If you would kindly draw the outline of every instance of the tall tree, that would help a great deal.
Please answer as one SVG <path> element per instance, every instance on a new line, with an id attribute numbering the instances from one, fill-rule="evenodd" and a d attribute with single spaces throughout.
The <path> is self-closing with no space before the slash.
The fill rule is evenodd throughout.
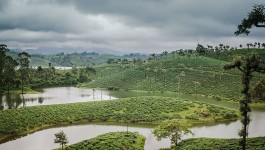
<path id="1" fill-rule="evenodd" d="M 38 66 L 37 68 L 37 72 L 39 77 L 42 77 L 43 71 L 43 70 L 42 66 Z"/>
<path id="2" fill-rule="evenodd" d="M 23 52 L 18 54 L 19 60 L 18 58 L 20 67 L 18 71 L 19 71 L 19 73 L 22 85 L 21 84 L 22 95 L 24 92 L 24 88 L 25 82 L 29 77 L 29 71 L 28 73 L 29 67 L 29 57 L 31 57 L 31 55 L 27 54 L 29 53 Z"/>
<path id="3" fill-rule="evenodd" d="M 259 4 L 261 5 L 254 5 L 252 10 L 247 16 L 247 17 L 242 20 L 241 24 L 238 25 L 237 30 L 234 34 L 236 35 L 245 34 L 247 35 L 251 32 L 248 30 L 252 28 L 252 26 L 259 27 L 265 27 L 265 5 L 263 4 Z"/>
<path id="4" fill-rule="evenodd" d="M 248 126 L 250 122 L 249 111 L 250 113 L 251 109 L 249 106 L 250 102 L 251 104 L 250 87 L 250 80 L 251 82 L 253 72 L 265 72 L 265 67 L 263 63 L 258 56 L 254 55 L 250 55 L 252 56 L 248 56 L 242 60 L 237 60 L 234 62 L 230 64 L 224 66 L 224 70 L 228 70 L 236 68 L 240 71 L 242 72 L 242 83 L 243 87 L 242 91 L 241 91 L 243 95 L 243 99 L 241 100 L 240 101 L 240 110 L 242 117 L 242 121 L 241 119 L 242 124 L 242 128 L 239 132 L 239 136 L 243 137 L 242 138 L 240 141 L 240 145 L 241 145 L 243 150 L 247 149 L 246 148 L 246 138 L 248 135 Z"/>
<path id="5" fill-rule="evenodd" d="M 6 55 L 5 53 L 8 51 L 9 51 L 9 50 L 6 45 L 2 44 L 0 44 L 0 92 L 3 87 L 3 71 L 5 63 Z"/>
<path id="6" fill-rule="evenodd" d="M 200 44 L 198 44 L 196 48 L 196 52 L 200 55 L 205 55 L 206 53 L 206 48 L 204 48 L 204 46 Z"/>
<path id="7" fill-rule="evenodd" d="M 3 72 L 3 77 L 5 85 L 7 85 L 8 90 L 8 94 L 10 89 L 11 84 L 15 82 L 16 76 L 16 72 L 15 67 L 19 65 L 18 64 L 11 56 L 8 56 L 5 58 L 5 62 Z"/>

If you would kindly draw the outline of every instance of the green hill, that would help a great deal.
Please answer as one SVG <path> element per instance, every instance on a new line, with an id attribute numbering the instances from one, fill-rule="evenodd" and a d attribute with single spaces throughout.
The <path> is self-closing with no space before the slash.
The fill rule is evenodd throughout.
<path id="1" fill-rule="evenodd" d="M 111 132 L 109 133 L 103 134 L 91 139 L 80 142 L 66 147 L 66 150 L 101 150 L 105 149 L 126 150 L 124 149 L 131 150 L 144 150 L 145 137 L 137 133 L 129 132 Z"/>
<path id="2" fill-rule="evenodd" d="M 179 143 L 177 147 L 172 147 L 171 150 L 200 150 L 204 149 L 211 150 L 237 150 L 241 149 L 239 142 L 240 139 L 224 139 L 206 138 L 194 138 L 190 139 L 184 140 L 183 141 Z M 258 137 L 254 138 L 248 138 L 247 140 L 246 149 L 249 150 L 264 150 L 265 144 L 265 137 Z"/>
<path id="3" fill-rule="evenodd" d="M 48 55 L 32 54 L 30 58 L 30 66 L 35 67 L 40 66 L 44 67 L 48 67 L 49 63 L 53 66 L 74 67 L 73 66 L 79 67 L 77 66 L 92 66 L 100 64 L 105 63 L 109 60 L 131 60 L 137 58 L 141 58 L 145 59 L 146 55 L 143 54 L 133 53 L 126 55 L 121 56 L 108 54 L 98 54 L 94 52 L 86 53 L 88 52 L 84 52 L 82 53 L 76 53 L 68 54 L 62 53 L 50 55 Z M 7 56 L 8 54 L 14 58 L 18 58 L 17 54 L 19 52 L 15 52 L 11 51 L 12 52 L 7 52 Z"/>
<path id="4" fill-rule="evenodd" d="M 214 97 L 218 99 L 223 98 L 238 100 L 241 96 L 240 92 L 241 88 L 241 76 L 240 72 L 236 70 L 226 71 L 223 70 L 223 66 L 229 62 L 207 57 L 201 56 L 188 55 L 180 56 L 169 55 L 164 57 L 143 63 L 127 64 L 119 64 L 103 65 L 95 67 L 97 73 L 97 77 L 92 82 L 78 85 L 80 87 L 102 88 L 115 89 L 133 90 L 156 91 L 168 91 L 185 93 L 190 94 L 201 94 Z M 252 85 L 252 87 L 260 80 L 264 78 L 264 74 L 254 74 Z"/>

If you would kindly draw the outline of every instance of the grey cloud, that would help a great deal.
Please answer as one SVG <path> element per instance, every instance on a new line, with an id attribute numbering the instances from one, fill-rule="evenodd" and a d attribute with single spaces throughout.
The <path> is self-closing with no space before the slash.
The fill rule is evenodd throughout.
<path id="1" fill-rule="evenodd" d="M 34 47 L 44 45 L 48 43 L 52 46 L 69 45 L 67 46 L 99 47 L 112 48 L 124 50 L 143 49 L 150 49 L 148 50 L 161 49 L 192 48 L 196 46 L 196 43 L 206 41 L 210 43 L 217 43 L 218 40 L 228 39 L 234 37 L 233 33 L 236 29 L 237 24 L 244 18 L 251 9 L 254 3 L 262 2 L 258 0 L 251 1 L 247 0 L 224 0 L 220 1 L 208 0 L 120 0 L 28 0 L 21 1 L 11 0 L 0 0 L 0 41 L 9 43 L 13 46 L 29 46 L 34 45 Z M 265 31 L 261 29 L 253 29 L 250 35 L 252 39 L 264 40 Z"/>
<path id="2" fill-rule="evenodd" d="M 94 14 L 100 14 L 119 17 L 123 22 L 129 26 L 151 26 L 156 27 L 162 29 L 166 28 L 171 25 L 176 25 L 175 29 L 178 30 L 177 25 L 181 24 L 183 28 L 187 27 L 198 30 L 192 33 L 200 35 L 204 29 L 208 31 L 202 33 L 212 35 L 218 33 L 216 36 L 220 35 L 224 36 L 229 34 L 219 31 L 213 24 L 212 27 L 208 28 L 210 24 L 206 24 L 209 19 L 211 22 L 215 22 L 224 27 L 222 28 L 231 27 L 231 25 L 235 26 L 232 30 L 232 28 L 228 29 L 230 31 L 235 29 L 236 25 L 245 17 L 247 13 L 253 5 L 253 1 L 241 0 L 224 0 L 220 1 L 206 0 L 199 1 L 189 0 L 145 0 L 147 1 L 139 0 L 130 1 L 120 0 L 115 0 L 109 1 L 99 0 L 95 1 L 91 0 L 84 0 L 74 1 L 68 0 L 68 4 L 74 4 L 79 11 L 83 13 Z M 195 24 L 193 20 L 197 20 L 201 17 L 199 25 Z M 201 24 L 205 22 L 205 25 Z"/>
<path id="3" fill-rule="evenodd" d="M 0 0 L 0 12 L 7 8 L 9 3 L 9 0 Z"/>

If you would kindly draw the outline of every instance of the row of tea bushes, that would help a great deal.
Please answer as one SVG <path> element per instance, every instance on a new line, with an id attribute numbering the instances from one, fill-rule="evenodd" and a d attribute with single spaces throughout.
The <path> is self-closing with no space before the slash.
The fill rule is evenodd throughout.
<path id="1" fill-rule="evenodd" d="M 82 141 L 80 142 L 66 147 L 66 150 L 115 150 L 144 150 L 145 137 L 137 133 L 133 132 L 112 132 L 104 134 L 103 134 L 91 139 Z"/>
<path id="2" fill-rule="evenodd" d="M 191 150 L 198 149 L 217 150 L 238 150 L 242 148 L 239 145 L 239 140 L 241 139 L 224 139 L 206 138 L 193 138 L 195 139 L 191 139 L 183 140 L 183 141 L 179 143 L 177 147 L 172 147 L 171 150 L 176 150 L 174 149 L 181 150 Z M 249 150 L 264 150 L 265 146 L 265 137 L 256 137 L 254 138 L 249 138 L 248 137 L 246 146 L 247 145 L 246 149 Z"/>
<path id="3" fill-rule="evenodd" d="M 171 119 L 185 119 L 193 123 L 204 122 L 211 122 L 229 120 L 233 120 L 238 118 L 238 113 L 234 110 L 213 105 L 166 97 L 133 97 L 131 98 L 127 98 L 108 101 L 86 102 L 68 104 L 48 105 L 29 107 L 24 107 L 24 108 L 0 111 L 0 136 L 17 134 L 25 132 L 33 132 L 30 130 L 34 130 L 44 128 L 48 126 L 72 123 L 84 121 L 102 121 L 123 122 L 127 121 L 134 122 L 138 122 L 157 123 L 164 120 Z"/>

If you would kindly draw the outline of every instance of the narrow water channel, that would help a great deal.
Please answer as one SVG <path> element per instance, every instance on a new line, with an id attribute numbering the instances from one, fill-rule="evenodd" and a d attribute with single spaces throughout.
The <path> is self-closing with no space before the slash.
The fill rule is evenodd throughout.
<path id="1" fill-rule="evenodd" d="M 1 144 L 0 147 L 1 150 L 17 150 L 19 147 L 19 150 L 49 150 L 55 148 L 60 146 L 54 143 L 54 134 L 62 130 L 65 132 L 69 140 L 69 144 L 73 144 L 79 142 L 83 140 L 89 139 L 108 132 L 123 131 L 127 131 L 127 126 L 99 125 L 89 124 L 87 125 L 79 125 L 64 127 L 47 129 L 45 130 L 39 131 L 21 138 Z M 235 122 L 229 123 L 225 124 L 225 123 L 212 126 L 204 126 L 192 128 L 194 135 L 184 136 L 183 139 L 199 137 L 224 138 L 238 138 L 238 131 L 241 126 L 240 120 Z M 128 127 L 129 131 L 134 131 L 139 133 L 146 137 L 145 150 L 157 150 L 161 148 L 168 148 L 170 145 L 170 139 L 165 139 L 161 141 L 157 141 L 152 132 L 152 128 Z M 251 115 L 252 121 L 249 128 L 249 137 L 256 137 L 265 135 L 265 126 L 264 128 L 265 121 L 264 112 L 252 112 Z"/>

